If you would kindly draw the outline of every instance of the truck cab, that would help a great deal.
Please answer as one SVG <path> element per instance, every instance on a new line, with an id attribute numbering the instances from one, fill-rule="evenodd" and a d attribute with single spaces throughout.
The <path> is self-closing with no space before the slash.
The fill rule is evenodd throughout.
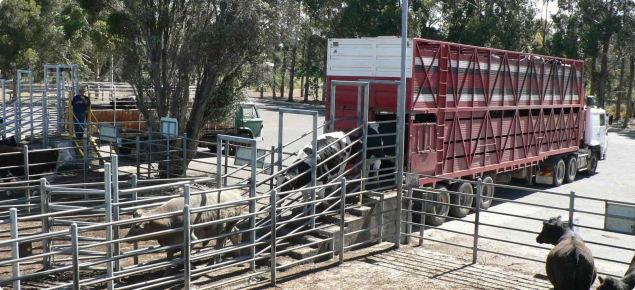
<path id="1" fill-rule="evenodd" d="M 235 125 L 238 130 L 238 136 L 249 138 L 262 139 L 263 121 L 259 114 L 259 111 L 257 107 L 254 103 L 242 103 L 238 105 L 235 117 Z"/>
<path id="2" fill-rule="evenodd" d="M 242 137 L 259 140 L 263 140 L 262 134 L 263 132 L 263 121 L 259 113 L 258 107 L 253 103 L 249 102 L 245 102 L 237 105 L 232 119 L 222 124 L 207 124 L 200 139 L 206 143 L 199 143 L 199 147 L 208 147 L 211 151 L 216 152 L 216 147 L 217 137 L 219 134 Z"/>
<path id="3" fill-rule="evenodd" d="M 593 153 L 598 154 L 598 159 L 603 160 L 607 154 L 608 144 L 608 133 L 606 111 L 598 108 L 588 108 L 586 112 L 586 119 L 585 144 Z"/>

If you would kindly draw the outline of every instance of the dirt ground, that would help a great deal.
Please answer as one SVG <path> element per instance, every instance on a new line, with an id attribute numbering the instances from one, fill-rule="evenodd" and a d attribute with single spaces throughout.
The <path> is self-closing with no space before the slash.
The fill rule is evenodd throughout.
<path id="1" fill-rule="evenodd" d="M 433 289 L 437 290 L 490 289 L 550 289 L 550 284 L 544 276 L 527 271 L 513 271 L 508 269 L 506 265 L 501 263 L 489 264 L 471 264 L 471 254 L 450 255 L 437 252 L 432 248 L 426 246 L 422 247 L 404 246 L 398 250 L 392 250 L 393 243 L 384 243 L 375 246 L 347 253 L 344 265 L 338 266 L 337 259 L 322 263 L 304 265 L 279 274 L 277 287 L 272 287 L 269 281 L 259 283 L 253 279 L 248 283 L 234 285 L 231 289 L 316 289 Z"/>

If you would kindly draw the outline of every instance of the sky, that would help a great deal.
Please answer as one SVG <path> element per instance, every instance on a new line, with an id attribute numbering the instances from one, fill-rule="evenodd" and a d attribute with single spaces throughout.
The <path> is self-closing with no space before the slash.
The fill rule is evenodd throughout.
<path id="1" fill-rule="evenodd" d="M 540 15 L 545 15 L 545 10 L 549 11 L 548 12 L 548 16 L 550 17 L 552 13 L 553 14 L 557 12 L 558 8 L 557 4 L 557 0 L 552 0 L 544 6 L 542 5 L 544 1 L 540 0 L 534 0 L 535 3 L 539 10 L 542 14 L 537 14 L 535 18 L 540 19 Z"/>

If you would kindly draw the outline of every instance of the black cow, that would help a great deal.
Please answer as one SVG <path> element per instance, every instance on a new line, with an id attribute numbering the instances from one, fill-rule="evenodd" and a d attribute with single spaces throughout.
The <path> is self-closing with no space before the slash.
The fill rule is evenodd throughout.
<path id="1" fill-rule="evenodd" d="M 65 150 L 37 151 L 30 151 L 28 155 L 29 164 L 39 164 L 37 165 L 29 165 L 29 176 L 37 175 L 35 178 L 45 177 L 50 183 L 55 179 L 55 173 L 59 167 L 72 160 L 72 155 L 69 148 Z M 0 178 L 21 178 L 25 176 L 24 159 L 24 148 L 22 147 L 0 145 L 0 154 L 5 153 L 14 153 L 12 154 L 0 155 Z M 8 190 L 7 195 L 11 195 L 13 193 Z M 64 147 L 61 143 L 58 147 Z M 6 168 L 8 167 L 15 167 L 13 168 Z"/>
<path id="2" fill-rule="evenodd" d="M 606 278 L 598 277 L 601 284 L 596 290 L 630 290 L 635 288 L 635 256 L 634 256 L 623 278 L 619 279 L 611 277 L 604 277 Z"/>
<path id="3" fill-rule="evenodd" d="M 2 140 L 0 140 L 0 145 L 13 147 L 17 147 L 18 145 L 18 144 L 14 136 L 11 136 L 11 137 L 4 139 L 6 138 L 2 138 Z"/>
<path id="4" fill-rule="evenodd" d="M 586 247 L 582 238 L 568 227 L 564 226 L 561 220 L 561 216 L 556 218 L 552 218 L 547 221 L 543 222 L 543 229 L 536 239 L 539 244 L 547 243 L 555 246 L 548 254 L 546 262 L 546 270 L 549 280 L 554 286 L 554 290 L 588 290 L 596 279 L 597 271 L 594 265 L 594 260 L 591 251 Z"/>
<path id="5" fill-rule="evenodd" d="M 317 178 L 316 185 L 322 185 L 331 181 L 336 177 L 342 175 L 346 169 L 346 163 L 343 162 L 352 155 L 352 152 L 358 152 L 362 148 L 360 142 L 343 151 L 342 150 L 352 143 L 357 138 L 349 136 L 343 137 L 347 134 L 339 131 L 325 134 L 319 136 L 317 141 L 318 151 L 323 150 L 318 153 L 317 162 L 319 164 L 324 160 L 334 157 L 317 168 Z M 277 179 L 277 184 L 281 191 L 289 191 L 294 189 L 298 189 L 306 185 L 310 185 L 312 175 L 310 172 L 312 160 L 311 156 L 313 152 L 312 144 L 309 144 L 298 152 L 298 156 L 296 161 L 305 160 L 289 168 L 281 177 Z M 315 193 L 321 198 L 324 198 L 324 188 Z M 306 200 L 310 191 L 303 191 L 303 195 Z M 335 169 L 328 174 L 325 174 L 332 169 Z M 318 178 L 323 175 L 325 177 Z"/>

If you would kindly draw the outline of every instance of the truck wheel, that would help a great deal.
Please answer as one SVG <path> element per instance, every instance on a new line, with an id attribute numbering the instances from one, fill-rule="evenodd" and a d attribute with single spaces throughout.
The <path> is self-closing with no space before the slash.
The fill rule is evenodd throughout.
<path id="1" fill-rule="evenodd" d="M 482 179 L 483 184 L 482 189 L 481 197 L 480 208 L 484 210 L 488 209 L 491 205 L 493 201 L 491 198 L 494 197 L 495 191 L 494 180 L 489 174 L 485 174 Z"/>
<path id="2" fill-rule="evenodd" d="M 587 174 L 590 175 L 594 175 L 596 172 L 598 164 L 598 153 L 592 153 L 589 160 L 588 161 L 587 170 Z"/>
<path id="3" fill-rule="evenodd" d="M 210 146 L 206 147 L 213 153 L 216 153 L 217 151 L 217 147 L 215 146 Z"/>
<path id="4" fill-rule="evenodd" d="M 567 170 L 566 168 L 565 182 L 568 183 L 575 181 L 577 174 L 578 169 L 577 164 L 577 157 L 574 155 L 572 155 L 567 158 L 566 165 Z"/>
<path id="5" fill-rule="evenodd" d="M 457 205 L 468 207 L 472 206 L 473 200 L 473 188 L 472 184 L 465 182 L 461 182 L 459 183 L 455 183 L 452 187 L 452 191 L 463 193 L 468 195 L 451 194 L 451 203 Z M 449 212 L 449 214 L 454 217 L 461 218 L 465 217 L 470 211 L 470 208 L 466 208 L 451 206 Z"/>
<path id="6" fill-rule="evenodd" d="M 563 159 L 561 158 L 557 160 L 557 161 L 553 171 L 553 179 L 552 186 L 556 187 L 560 186 L 564 182 L 566 174 L 567 174 L 567 168 L 565 163 Z"/>
<path id="7" fill-rule="evenodd" d="M 426 212 L 434 214 L 440 216 L 434 216 L 426 215 L 425 219 L 426 225 L 438 226 L 443 224 L 448 214 L 450 206 L 446 205 L 450 203 L 450 195 L 446 186 L 439 184 L 434 188 L 441 191 L 445 191 L 446 192 L 433 193 L 429 193 L 427 199 L 437 202 L 441 202 L 446 204 L 437 204 L 429 203 L 426 207 Z"/>

